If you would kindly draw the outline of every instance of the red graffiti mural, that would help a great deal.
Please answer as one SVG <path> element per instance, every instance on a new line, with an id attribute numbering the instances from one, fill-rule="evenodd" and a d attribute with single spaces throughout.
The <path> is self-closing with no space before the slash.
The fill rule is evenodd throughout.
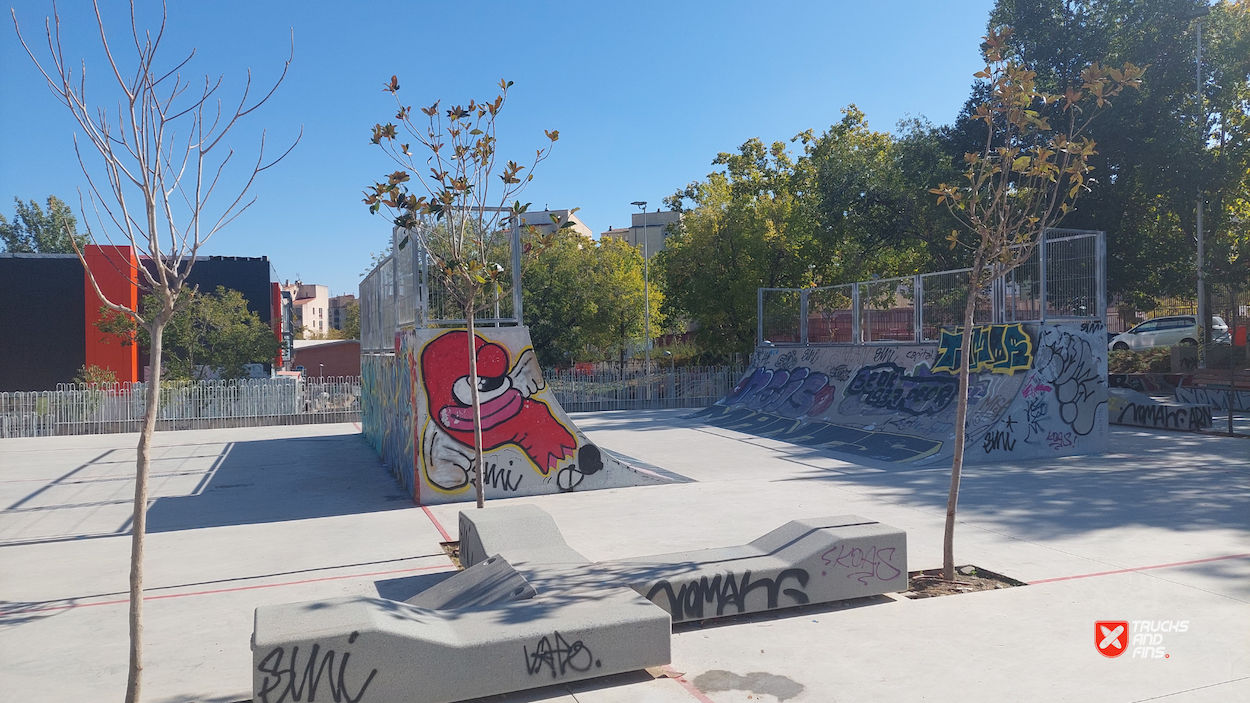
<path id="1" fill-rule="evenodd" d="M 530 349 L 523 351 L 511 366 L 507 348 L 477 336 L 475 340 L 483 449 L 489 451 L 507 445 L 518 446 L 545 477 L 561 460 L 574 456 L 578 442 L 568 429 L 556 420 L 547 404 L 531 396 L 545 387 L 536 357 Z M 435 485 L 448 491 L 468 486 L 472 457 L 474 423 L 467 351 L 467 331 L 453 331 L 439 336 L 425 346 L 420 355 L 420 365 L 432 426 L 426 431 L 423 446 L 427 459 L 427 477 Z"/>

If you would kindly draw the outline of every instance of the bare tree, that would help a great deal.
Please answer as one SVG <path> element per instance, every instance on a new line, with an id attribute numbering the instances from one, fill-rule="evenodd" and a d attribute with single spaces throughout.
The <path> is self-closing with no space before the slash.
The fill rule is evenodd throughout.
<path id="1" fill-rule="evenodd" d="M 989 97 L 972 116 L 986 125 L 985 147 L 965 155 L 966 181 L 957 185 L 943 184 L 932 190 L 967 231 L 953 230 L 947 238 L 951 247 L 964 246 L 973 252 L 957 367 L 959 384 L 954 453 L 944 535 L 943 579 L 954 580 L 953 534 L 966 438 L 971 340 L 977 300 L 986 286 L 1028 261 L 1034 254 L 1041 237 L 1071 211 L 1078 196 L 1088 188 L 1089 158 L 1095 154 L 1095 142 L 1084 134 L 1091 121 L 1125 88 L 1139 88 L 1145 69 L 1126 63 L 1120 71 L 1093 64 L 1081 72 L 1082 87 L 1067 87 L 1064 95 L 1051 95 L 1037 89 L 1035 72 L 1006 57 L 1006 41 L 1012 31 L 1007 28 L 984 37 L 985 68 L 974 76 L 989 83 Z M 1062 132 L 1051 128 L 1050 118 L 1066 121 Z"/>
<path id="2" fill-rule="evenodd" d="M 156 34 L 140 29 L 133 0 L 130 4 L 130 35 L 133 40 L 134 66 L 123 65 L 113 51 L 98 2 L 92 6 L 108 71 L 120 92 L 116 107 L 92 104 L 87 97 L 86 64 L 80 64 L 77 77 L 64 55 L 59 14 L 53 4 L 53 17 L 44 19 L 49 56 L 41 62 L 23 36 L 14 11 L 11 15 L 21 44 L 45 79 L 55 98 L 70 111 L 87 143 L 74 136 L 75 153 L 87 181 L 86 195 L 80 190 L 80 204 L 89 242 L 128 245 L 147 261 L 127 264 L 122 274 L 134 285 L 149 292 L 158 304 L 138 310 L 110 299 L 102 291 L 82 250 L 74 246 L 94 291 L 108 309 L 128 317 L 147 330 L 150 342 L 150 369 L 147 380 L 144 418 L 137 448 L 130 573 L 129 666 L 125 701 L 135 703 L 140 699 L 142 674 L 142 588 L 150 450 L 160 397 L 163 331 L 175 312 L 182 291 L 202 245 L 255 202 L 245 199 L 257 175 L 283 159 L 299 141 L 299 136 L 278 158 L 265 162 L 265 138 L 262 134 L 255 164 L 235 188 L 221 183 L 234 151 L 222 141 L 241 119 L 265 104 L 286 76 L 294 50 L 271 88 L 260 99 L 252 99 L 250 70 L 241 97 L 225 106 L 218 94 L 224 79 L 205 77 L 202 89 L 181 76 L 195 51 L 168 68 L 156 64 L 168 14 L 164 5 Z M 224 207 L 215 198 L 219 184 L 234 195 L 221 197 Z M 88 167 L 88 156 L 94 152 L 102 159 L 97 168 Z"/>
<path id="3" fill-rule="evenodd" d="M 482 478 L 482 437 L 474 319 L 475 313 L 494 299 L 483 291 L 501 291 L 504 278 L 502 235 L 504 223 L 523 214 L 527 207 L 518 201 L 510 203 L 532 179 L 534 167 L 548 156 L 560 133 L 546 130 L 547 146 L 537 150 L 526 175 L 520 173 L 528 167 L 508 160 L 497 174 L 496 120 L 505 104 L 511 82 L 501 80 L 496 98 L 440 110 L 439 101 L 419 111 L 427 118 L 421 125 L 413 121 L 412 108 L 400 102 L 398 77 L 393 76 L 383 90 L 394 95 L 398 106 L 395 123 L 376 124 L 371 139 L 401 168 L 365 191 L 365 202 L 375 214 L 384 206 L 394 215 L 393 223 L 407 232 L 398 244 L 402 249 L 413 237 L 433 263 L 432 270 L 463 312 L 467 324 L 471 403 L 474 420 L 474 461 L 477 507 L 484 506 L 484 484 Z M 401 130 L 418 144 L 422 162 L 402 140 Z M 412 195 L 405 184 L 414 178 L 426 195 Z M 494 176 L 501 182 L 492 190 Z"/>

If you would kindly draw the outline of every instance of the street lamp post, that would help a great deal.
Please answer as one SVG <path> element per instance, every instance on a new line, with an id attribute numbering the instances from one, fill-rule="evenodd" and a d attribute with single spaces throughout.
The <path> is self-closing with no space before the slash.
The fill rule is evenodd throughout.
<path id="1" fill-rule="evenodd" d="M 1204 208 L 1204 196 L 1201 179 L 1199 177 L 1196 204 L 1196 224 L 1197 258 L 1196 266 L 1197 282 L 1197 315 L 1199 324 L 1198 367 L 1205 368 L 1205 343 L 1207 339 L 1207 307 L 1205 287 L 1203 214 Z M 1202 89 L 1202 18 L 1208 15 L 1210 11 L 1208 7 L 1202 7 L 1187 15 L 1187 19 L 1196 20 L 1196 59 L 1195 64 L 1196 74 L 1196 97 L 1198 104 L 1199 149 L 1204 151 L 1207 135 L 1204 99 Z"/>
<path id="2" fill-rule="evenodd" d="M 644 342 L 645 368 L 648 379 L 647 394 L 650 395 L 650 381 L 651 367 L 649 321 L 649 249 L 647 231 L 647 219 L 646 201 L 636 201 L 631 204 L 641 209 L 643 217 L 642 222 L 644 265 Z"/>

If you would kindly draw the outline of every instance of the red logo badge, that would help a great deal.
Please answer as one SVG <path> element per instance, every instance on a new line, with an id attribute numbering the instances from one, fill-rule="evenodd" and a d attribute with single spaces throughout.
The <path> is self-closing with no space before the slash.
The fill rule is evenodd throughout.
<path id="1" fill-rule="evenodd" d="M 1095 626 L 1095 644 L 1098 652 L 1104 656 L 1112 658 L 1122 655 L 1127 649 L 1129 638 L 1129 625 L 1127 621 L 1096 621 Z"/>

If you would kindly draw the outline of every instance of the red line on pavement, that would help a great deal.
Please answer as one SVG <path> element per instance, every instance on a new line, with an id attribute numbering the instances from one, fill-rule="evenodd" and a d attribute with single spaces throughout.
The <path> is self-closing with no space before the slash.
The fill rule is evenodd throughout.
<path id="1" fill-rule="evenodd" d="M 422 509 L 442 536 L 445 542 L 455 542 L 432 513 L 426 506 L 421 506 Z"/>
<path id="2" fill-rule="evenodd" d="M 1249 553 L 1177 562 L 1093 573 L 1044 579 L 1027 582 L 1031 585 L 1110 575 L 1173 567 L 1225 560 L 1250 557 Z"/>
<path id="3" fill-rule="evenodd" d="M 683 674 L 676 671 L 670 666 L 666 665 L 661 669 L 667 677 L 674 680 L 686 690 L 701 703 L 716 703 L 711 699 L 693 684 L 685 679 Z"/>
<path id="4" fill-rule="evenodd" d="M 358 431 L 362 431 L 362 427 L 361 427 L 360 423 L 354 422 L 352 422 L 352 423 Z"/>
<path id="5" fill-rule="evenodd" d="M 260 584 L 165 595 L 145 596 L 143 602 L 166 599 L 216 594 L 296 585 L 345 579 L 370 577 L 442 569 L 447 569 L 449 565 L 428 566 L 355 574 L 340 575 L 267 584 Z M 123 604 L 129 603 L 129 599 L 116 600 L 28 609 L 20 611 L 0 612 L 0 616 L 72 609 L 97 606 Z"/>

